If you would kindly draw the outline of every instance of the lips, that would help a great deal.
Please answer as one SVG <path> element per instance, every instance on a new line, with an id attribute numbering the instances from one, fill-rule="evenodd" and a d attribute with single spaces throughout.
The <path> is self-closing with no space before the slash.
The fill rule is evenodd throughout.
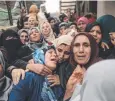
<path id="1" fill-rule="evenodd" d="M 51 61 L 55 63 L 57 63 L 57 59 L 56 58 L 52 58 Z"/>
<path id="2" fill-rule="evenodd" d="M 79 60 L 83 60 L 85 58 L 85 54 L 84 56 L 77 56 Z"/>

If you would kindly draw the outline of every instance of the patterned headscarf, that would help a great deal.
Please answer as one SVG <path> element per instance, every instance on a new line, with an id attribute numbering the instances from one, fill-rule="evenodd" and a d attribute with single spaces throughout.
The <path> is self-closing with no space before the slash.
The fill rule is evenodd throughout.
<path id="1" fill-rule="evenodd" d="M 43 100 L 44 101 L 57 101 L 56 97 L 51 88 L 50 89 L 50 84 L 47 79 L 47 77 L 45 77 L 45 80 L 43 84 L 42 93 L 41 91 L 41 96 Z M 41 50 L 42 49 L 37 49 L 33 54 L 33 58 L 35 63 L 46 64 L 44 62 L 45 60 L 44 56 L 47 50 L 48 51 L 50 49 L 54 49 L 55 51 L 55 47 L 53 46 L 48 46 L 48 47 Z"/>

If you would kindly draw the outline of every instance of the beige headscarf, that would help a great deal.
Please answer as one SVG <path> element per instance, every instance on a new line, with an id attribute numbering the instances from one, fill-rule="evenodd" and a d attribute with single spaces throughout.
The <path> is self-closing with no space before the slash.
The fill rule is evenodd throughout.
<path id="1" fill-rule="evenodd" d="M 71 43 L 73 39 L 74 38 L 69 35 L 63 35 L 58 38 L 52 41 L 53 45 L 56 47 L 57 47 L 62 44 L 71 45 Z"/>
<path id="2" fill-rule="evenodd" d="M 46 41 L 51 42 L 55 39 L 55 36 L 52 29 L 50 23 L 49 25 L 48 21 L 44 21 L 40 26 L 40 29 L 43 35 L 46 40 Z M 50 28 L 50 32 L 48 36 L 45 36 L 42 31 L 43 24 L 44 24 L 47 23 Z"/>
<path id="3" fill-rule="evenodd" d="M 37 5 L 34 4 L 30 6 L 29 11 L 29 16 L 32 15 L 33 15 L 37 16 L 38 10 L 39 12 Z"/>

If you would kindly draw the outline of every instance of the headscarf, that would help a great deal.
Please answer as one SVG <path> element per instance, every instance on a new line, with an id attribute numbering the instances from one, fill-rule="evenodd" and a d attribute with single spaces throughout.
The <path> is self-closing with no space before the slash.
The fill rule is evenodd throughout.
<path id="1" fill-rule="evenodd" d="M 52 29 L 50 24 L 46 21 L 45 21 L 40 25 L 40 29 L 46 41 L 50 42 L 54 40 L 55 38 L 55 36 Z M 50 31 L 49 36 L 45 36 L 42 31 L 42 27 L 44 23 L 47 23 L 50 28 Z"/>
<path id="2" fill-rule="evenodd" d="M 48 20 L 49 24 L 52 20 L 56 20 L 52 17 L 49 17 Z"/>
<path id="3" fill-rule="evenodd" d="M 64 22 L 63 22 L 59 24 L 59 28 L 63 27 L 64 26 L 67 30 L 68 26 L 68 23 Z"/>
<path id="4" fill-rule="evenodd" d="M 101 34 L 102 32 L 103 34 L 101 26 L 98 22 L 92 22 L 94 23 L 87 24 L 85 31 L 86 32 L 90 32 L 91 29 L 95 26 L 99 26 L 101 30 Z"/>
<path id="5" fill-rule="evenodd" d="M 79 101 L 115 101 L 115 81 L 114 83 L 115 79 L 115 66 L 114 68 L 115 64 L 115 60 L 105 60 L 100 62 L 99 62 L 91 66 L 87 71 L 83 81 L 83 85 L 82 86 L 80 96 L 81 94 L 81 100 Z"/>
<path id="6" fill-rule="evenodd" d="M 37 15 L 39 23 L 40 26 L 44 21 L 47 21 L 47 19 L 45 15 L 43 10 L 46 10 L 45 5 L 45 3 L 40 5 L 40 10 Z"/>
<path id="7" fill-rule="evenodd" d="M 93 17 L 92 17 L 88 19 L 90 24 L 91 23 L 92 23 L 96 21 L 97 20 Z"/>
<path id="8" fill-rule="evenodd" d="M 29 29 L 28 32 L 29 37 L 30 35 L 32 30 L 35 29 L 40 33 L 41 36 L 41 32 L 38 27 L 33 27 Z"/>
<path id="9" fill-rule="evenodd" d="M 64 13 L 60 15 L 59 18 L 61 22 L 64 22 L 64 18 L 67 17 Z"/>
<path id="10" fill-rule="evenodd" d="M 53 91 L 50 87 L 50 83 L 48 81 L 47 77 L 45 77 L 45 82 L 44 80 L 43 87 L 41 93 L 41 98 L 45 101 L 57 101 L 57 99 Z M 45 55 L 48 50 L 53 49 L 55 50 L 55 47 L 53 46 L 48 46 L 48 47 L 41 50 L 42 49 L 37 49 L 33 54 L 33 58 L 35 63 L 45 64 Z M 59 88 L 59 90 L 60 90 L 60 89 Z M 61 95 L 61 94 L 60 93 L 60 95 Z"/>
<path id="11" fill-rule="evenodd" d="M 73 38 L 71 36 L 67 35 L 63 35 L 61 36 L 58 38 L 57 38 L 54 40 L 52 42 L 55 47 L 57 47 L 62 44 L 65 44 L 70 46 Z"/>
<path id="12" fill-rule="evenodd" d="M 28 29 L 22 29 L 18 31 L 18 35 L 20 36 L 22 32 L 26 32 L 28 35 Z"/>
<path id="13" fill-rule="evenodd" d="M 73 63 L 71 64 L 75 66 L 77 64 L 73 58 L 74 57 L 73 54 L 74 56 L 73 51 L 73 45 L 74 47 L 73 43 L 74 45 L 74 41 L 78 36 L 82 35 L 86 36 L 89 40 L 91 48 L 91 54 L 90 58 L 88 62 L 84 67 L 87 69 L 89 66 L 98 61 L 97 59 L 98 57 L 98 53 L 99 51 L 98 46 L 95 40 L 92 35 L 91 35 L 87 33 L 80 33 L 76 35 L 73 40 L 71 44 L 71 52 L 70 59 L 70 63 Z"/>
<path id="14" fill-rule="evenodd" d="M 20 40 L 19 35 L 18 36 L 17 32 L 13 31 L 12 29 L 8 29 L 1 35 L 1 39 L 0 39 L 2 43 L 2 47 L 3 45 L 7 51 L 8 55 L 8 62 L 11 63 L 17 58 L 17 53 L 18 49 L 22 46 L 22 44 Z"/>
<path id="15" fill-rule="evenodd" d="M 100 24 L 102 29 L 103 35 L 103 41 L 107 42 L 108 43 L 110 39 L 109 37 L 109 33 L 113 31 L 113 29 L 115 29 L 114 25 L 115 27 L 115 17 L 111 15 L 105 15 L 100 17 L 96 20 L 99 24 Z"/>
<path id="16" fill-rule="evenodd" d="M 8 96 L 12 88 L 12 84 L 11 80 L 4 75 L 5 71 L 5 63 L 1 50 L 0 52 L 0 63 L 3 69 L 3 74 L 0 78 L 0 100 L 3 101 L 8 101 Z"/>
<path id="17" fill-rule="evenodd" d="M 38 48 L 42 48 L 41 49 L 47 46 L 47 44 L 43 36 L 40 31 L 37 27 L 32 27 L 29 31 L 29 37 L 30 35 L 30 34 L 32 30 L 32 29 L 36 29 L 40 34 L 40 40 L 37 42 L 31 42 L 31 39 L 27 45 L 32 51 L 33 51 Z"/>
<path id="18" fill-rule="evenodd" d="M 86 24 L 90 23 L 89 22 L 87 18 L 83 16 L 84 17 L 80 17 L 77 22 L 78 25 L 81 21 L 85 23 Z"/>
<path id="19" fill-rule="evenodd" d="M 38 11 L 38 9 L 37 5 L 34 4 L 30 6 L 29 11 L 29 16 L 32 15 L 37 15 Z"/>

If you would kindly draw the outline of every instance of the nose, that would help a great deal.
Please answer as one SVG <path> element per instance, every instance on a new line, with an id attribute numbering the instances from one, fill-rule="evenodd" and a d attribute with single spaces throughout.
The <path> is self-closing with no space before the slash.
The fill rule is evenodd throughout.
<path id="1" fill-rule="evenodd" d="M 55 56 L 56 58 L 57 55 L 55 51 L 54 53 L 53 51 L 52 56 Z"/>
<path id="2" fill-rule="evenodd" d="M 38 34 L 35 32 L 33 32 L 33 35 L 36 36 Z"/>
<path id="3" fill-rule="evenodd" d="M 25 40 L 27 38 L 25 36 L 21 39 Z"/>
<path id="4" fill-rule="evenodd" d="M 60 52 L 59 58 L 62 59 L 63 59 L 64 55 L 63 51 L 61 54 Z"/>
<path id="5" fill-rule="evenodd" d="M 82 45 L 79 47 L 79 52 L 82 53 L 84 52 L 84 49 Z"/>
<path id="6" fill-rule="evenodd" d="M 82 24 L 79 24 L 80 29 L 82 26 Z"/>

